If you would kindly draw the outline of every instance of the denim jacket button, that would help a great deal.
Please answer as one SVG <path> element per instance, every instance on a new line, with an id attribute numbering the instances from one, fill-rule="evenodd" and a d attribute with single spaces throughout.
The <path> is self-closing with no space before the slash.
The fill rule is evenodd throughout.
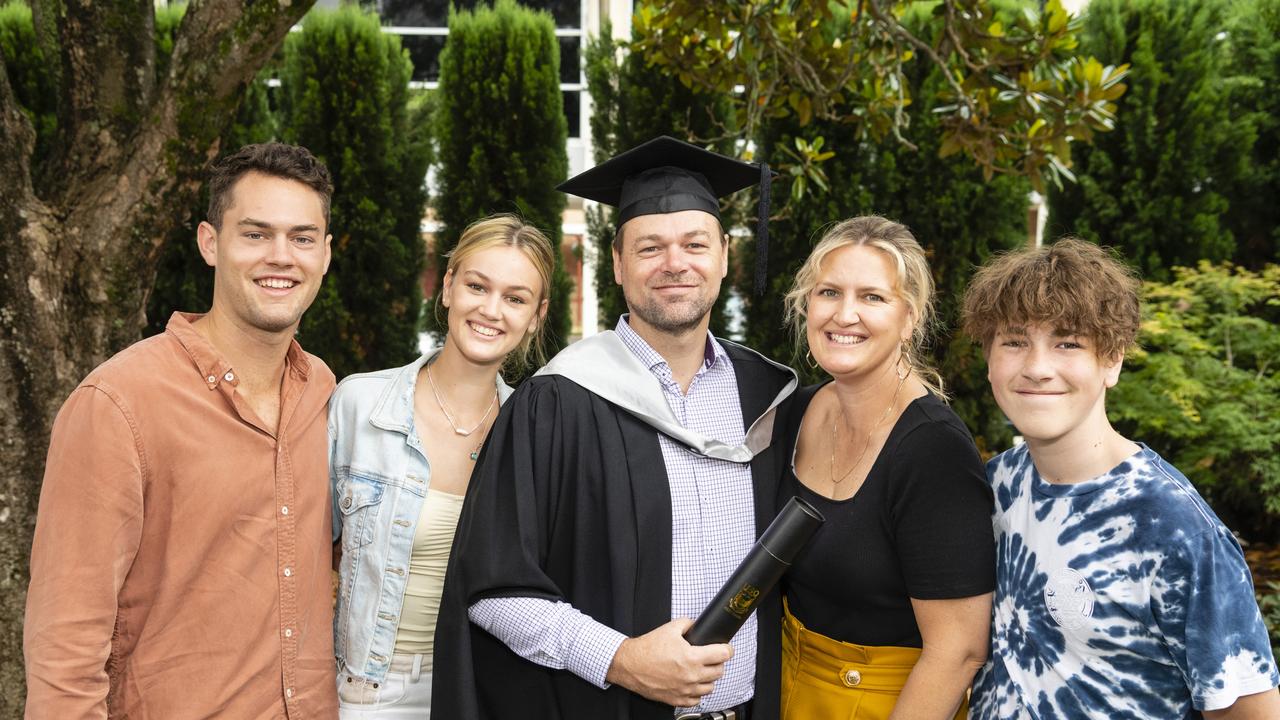
<path id="1" fill-rule="evenodd" d="M 349 509 L 352 504 L 352 499 L 349 495 L 342 500 L 342 507 L 345 509 Z"/>

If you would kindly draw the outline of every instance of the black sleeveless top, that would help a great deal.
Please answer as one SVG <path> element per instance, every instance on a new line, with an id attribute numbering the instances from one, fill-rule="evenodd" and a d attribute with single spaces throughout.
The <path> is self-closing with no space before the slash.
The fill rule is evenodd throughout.
<path id="1" fill-rule="evenodd" d="M 827 521 L 784 579 L 784 590 L 791 612 L 809 629 L 838 640 L 870 646 L 921 647 L 922 641 L 910 600 L 966 598 L 995 590 L 995 552 L 991 519 L 993 504 L 983 465 L 968 430 L 949 407 L 931 394 L 911 402 L 896 422 L 862 486 L 852 498 L 835 502 L 810 490 L 795 477 L 793 462 L 786 462 L 781 501 L 795 494 L 816 506 Z M 792 458 L 804 412 L 821 385 L 804 388 L 795 394 L 786 415 L 786 458 Z"/>

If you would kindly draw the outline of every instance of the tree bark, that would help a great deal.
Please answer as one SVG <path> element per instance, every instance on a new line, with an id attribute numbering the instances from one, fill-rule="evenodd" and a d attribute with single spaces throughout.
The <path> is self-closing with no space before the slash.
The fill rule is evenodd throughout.
<path id="1" fill-rule="evenodd" d="M 208 161 L 218 153 L 217 139 L 231 120 L 245 88 L 314 0 L 242 3 L 237 0 L 212 0 L 191 4 L 176 34 L 173 56 L 166 75 L 156 78 L 152 0 L 128 0 L 113 3 L 47 0 L 36 3 L 37 35 L 49 38 L 48 19 L 56 18 L 57 54 L 61 87 L 56 150 L 37 164 L 33 159 L 35 132 L 19 108 L 0 56 L 0 312 L 0 549 L 0 717 L 20 717 L 25 693 L 21 633 L 31 541 L 50 430 L 57 411 L 68 394 L 90 370 L 140 337 L 161 243 L 182 220 L 173 209 L 190 207 Z"/>

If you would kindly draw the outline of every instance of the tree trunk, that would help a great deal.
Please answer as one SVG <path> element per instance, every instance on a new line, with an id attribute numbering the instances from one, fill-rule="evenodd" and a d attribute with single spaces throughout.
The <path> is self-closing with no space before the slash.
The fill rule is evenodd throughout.
<path id="1" fill-rule="evenodd" d="M 191 5 L 176 35 L 172 59 L 165 77 L 155 77 L 151 0 L 114 3 L 48 0 L 34 3 L 38 36 L 57 43 L 48 57 L 61 57 L 58 150 L 38 163 L 33 158 L 35 131 L 19 109 L 0 55 L 0 312 L 0 557 L 0 718 L 20 717 L 25 693 L 21 630 L 28 576 L 30 547 L 51 426 L 62 401 L 90 370 L 140 337 L 161 243 L 184 220 L 170 209 L 190 207 L 206 164 L 217 152 L 216 141 L 232 118 L 245 87 L 314 0 L 297 4 L 216 0 Z"/>

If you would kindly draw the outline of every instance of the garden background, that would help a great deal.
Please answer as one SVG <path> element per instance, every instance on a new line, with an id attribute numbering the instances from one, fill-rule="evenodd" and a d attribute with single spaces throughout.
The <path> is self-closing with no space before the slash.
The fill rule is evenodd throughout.
<path id="1" fill-rule="evenodd" d="M 1002 250 L 1069 232 L 1112 247 L 1144 275 L 1146 303 L 1141 339 L 1108 403 L 1116 426 L 1157 450 L 1186 473 L 1245 544 L 1275 645 L 1280 646 L 1280 208 L 1280 0 L 1095 0 L 1071 17 L 1056 0 L 955 3 L 654 2 L 455 2 L 433 52 L 390 22 L 442 3 L 397 1 L 312 8 L 211 0 L 198 6 L 44 1 L 0 5 L 0 445 L 0 717 L 18 717 L 22 704 L 21 623 L 29 549 L 50 422 L 62 400 L 89 369 L 132 341 L 161 329 L 171 311 L 207 308 L 213 277 L 195 252 L 194 226 L 203 217 L 202 174 L 210 161 L 246 143 L 275 139 L 306 145 L 327 163 L 334 177 L 334 264 L 300 331 L 300 341 L 341 375 L 408 362 L 437 325 L 429 293 L 439 281 L 440 261 L 468 222 L 494 211 L 518 212 L 561 243 L 568 214 L 579 213 L 585 226 L 564 246 L 551 316 L 557 347 L 572 340 L 584 317 L 609 327 L 623 307 L 607 261 L 614 227 L 608 209 L 571 204 L 552 188 L 569 173 L 568 138 L 584 135 L 595 163 L 662 132 L 776 167 L 765 293 L 753 294 L 752 193 L 729 203 L 736 267 L 713 327 L 813 376 L 782 325 L 779 298 L 825 225 L 856 214 L 881 213 L 908 224 L 926 247 L 939 289 L 940 324 L 932 348 L 960 412 L 985 454 L 1008 448 L 1014 433 L 989 397 L 980 352 L 954 330 L 958 298 L 973 267 Z M 564 42 L 574 7 L 579 28 L 594 17 L 585 41 Z M 1040 201 L 1049 209 L 1045 228 L 1028 211 Z M 569 102 L 565 86 L 587 92 L 590 102 Z"/>

